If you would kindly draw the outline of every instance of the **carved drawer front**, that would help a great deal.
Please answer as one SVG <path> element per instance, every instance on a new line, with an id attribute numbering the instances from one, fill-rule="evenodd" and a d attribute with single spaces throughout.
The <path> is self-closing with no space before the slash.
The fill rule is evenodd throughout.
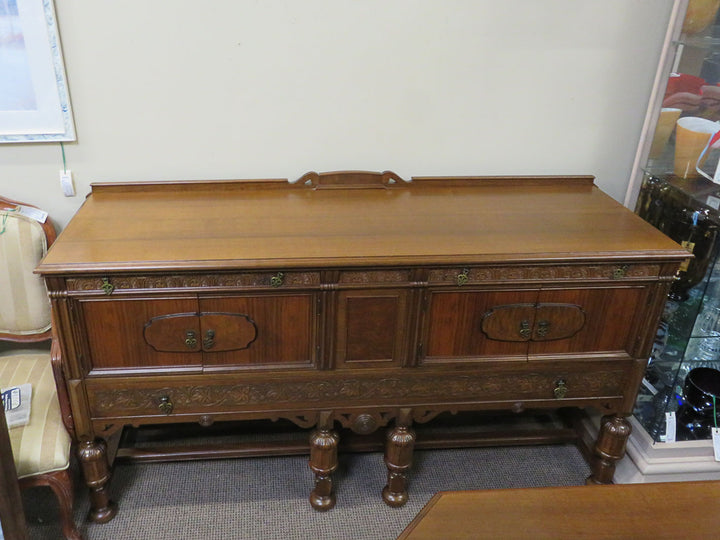
<path id="1" fill-rule="evenodd" d="M 87 383 L 88 400 L 93 418 L 128 417 L 171 417 L 184 414 L 204 414 L 235 410 L 239 408 L 234 402 L 237 396 L 233 397 L 232 390 L 225 391 L 222 385 L 215 386 L 198 383 L 194 384 L 176 383 L 170 380 L 160 381 L 154 384 L 137 385 L 133 379 L 120 380 L 112 385 L 104 384 L 96 385 L 97 379 L 90 379 Z"/>
<path id="2" fill-rule="evenodd" d="M 67 288 L 71 291 L 101 292 L 109 295 L 124 291 L 133 292 L 156 289 L 202 289 L 206 290 L 216 288 L 265 288 L 278 289 L 316 287 L 320 285 L 320 272 L 273 270 L 264 272 L 221 272 L 209 274 L 194 274 L 144 275 L 110 275 L 103 277 L 76 277 L 67 279 Z"/>
<path id="3" fill-rule="evenodd" d="M 401 365 L 407 354 L 407 340 L 409 324 L 408 301 L 408 291 L 395 289 L 379 289 L 375 290 L 348 290 L 338 292 L 335 364 L 336 368 L 369 366 L 376 367 Z"/>
<path id="4" fill-rule="evenodd" d="M 411 278 L 411 271 L 408 269 L 387 269 L 385 270 L 344 270 L 339 274 L 338 284 L 345 286 L 357 285 L 400 284 L 409 282 Z"/>
<path id="5" fill-rule="evenodd" d="M 660 264 L 618 264 L 606 263 L 591 265 L 546 265 L 498 266 L 439 268 L 431 269 L 428 278 L 429 283 L 460 286 L 476 284 L 503 283 L 511 281 L 538 282 L 552 282 L 581 281 L 586 282 L 614 280 L 653 279 L 660 275 Z"/>
<path id="6" fill-rule="evenodd" d="M 562 407 L 562 400 L 584 399 L 591 398 L 618 398 L 624 395 L 628 373 L 627 366 L 621 367 L 600 369 L 591 367 L 582 371 L 566 372 L 556 369 L 552 369 L 541 372 L 537 372 L 529 370 L 526 376 L 518 375 L 517 384 L 511 389 L 519 400 L 553 400 Z M 537 387 L 532 389 L 532 381 L 537 382 Z"/>
<path id="7" fill-rule="evenodd" d="M 498 409 L 511 409 L 520 406 L 562 407 L 569 403 L 588 403 L 598 400 L 620 400 L 625 391 L 632 362 L 600 362 L 587 365 L 571 365 L 566 369 L 536 364 L 537 369 L 489 370 L 439 370 L 391 369 L 381 375 L 378 371 L 352 370 L 316 372 L 311 376 L 258 377 L 229 375 L 221 379 L 208 380 L 207 375 L 160 380 L 143 378 L 111 379 L 89 379 L 86 383 L 87 394 L 93 419 L 148 417 L 148 422 L 160 417 L 184 415 L 210 415 L 224 413 L 256 413 L 263 418 L 263 410 L 300 412 L 305 408 L 329 407 L 333 408 L 414 406 L 420 404 L 422 409 L 451 410 L 460 405 L 476 404 Z"/>

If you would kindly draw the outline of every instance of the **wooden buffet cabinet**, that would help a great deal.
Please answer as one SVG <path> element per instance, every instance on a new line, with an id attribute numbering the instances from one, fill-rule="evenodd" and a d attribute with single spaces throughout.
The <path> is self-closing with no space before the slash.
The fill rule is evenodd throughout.
<path id="1" fill-rule="evenodd" d="M 610 483 L 630 430 L 625 417 L 631 413 L 669 285 L 687 252 L 593 186 L 593 177 L 414 178 L 408 183 L 393 173 L 342 172 L 305 175 L 295 183 L 279 180 L 98 184 L 38 268 L 49 288 L 80 461 L 92 497 L 91 519 L 107 522 L 117 512 L 108 495 L 107 439 L 127 425 L 284 418 L 311 430 L 309 466 L 317 478 L 309 500 L 320 511 L 334 506 L 332 474 L 337 465 L 338 425 L 364 435 L 389 425 L 385 456 L 389 476 L 382 498 L 393 507 L 407 500 L 406 479 L 416 438 L 412 427 L 447 411 L 595 407 L 604 413 L 589 482 Z"/>

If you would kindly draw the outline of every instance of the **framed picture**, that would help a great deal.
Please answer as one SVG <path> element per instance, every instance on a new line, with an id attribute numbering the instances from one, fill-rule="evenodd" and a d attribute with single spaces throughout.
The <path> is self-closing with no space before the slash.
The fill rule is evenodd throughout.
<path id="1" fill-rule="evenodd" d="M 24 142 L 72 141 L 76 138 L 55 15 L 53 0 L 0 0 L 0 82 L 0 143 Z"/>

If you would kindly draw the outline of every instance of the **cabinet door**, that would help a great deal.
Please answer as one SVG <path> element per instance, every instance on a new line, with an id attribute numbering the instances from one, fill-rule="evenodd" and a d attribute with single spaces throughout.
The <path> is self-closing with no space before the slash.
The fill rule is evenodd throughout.
<path id="1" fill-rule="evenodd" d="M 257 367 L 279 365 L 286 366 L 290 365 L 305 366 L 313 365 L 315 360 L 317 318 L 315 314 L 316 297 L 314 293 L 294 293 L 290 294 L 239 295 L 212 297 L 201 297 L 199 303 L 201 312 L 204 365 L 206 369 L 220 369 L 232 366 Z M 212 333 L 212 343 L 207 340 Z"/>
<path id="2" fill-rule="evenodd" d="M 529 352 L 530 358 L 549 355 L 585 353 L 595 355 L 627 357 L 632 356 L 640 316 L 643 310 L 637 307 L 646 303 L 647 291 L 644 286 L 624 286 L 622 287 L 610 287 L 544 290 L 539 294 L 534 337 L 530 344 Z M 539 329 L 544 327 L 543 335 L 538 335 Z"/>
<path id="3" fill-rule="evenodd" d="M 98 298 L 80 300 L 79 304 L 85 326 L 85 332 L 88 345 L 88 366 L 90 371 L 119 369 L 143 371 L 171 368 L 188 370 L 201 369 L 202 359 L 199 345 L 200 327 L 197 315 L 197 300 L 193 297 L 155 299 L 143 298 L 112 299 Z"/>
<path id="4" fill-rule="evenodd" d="M 455 291 L 431 291 L 429 295 L 423 333 L 424 355 L 423 362 L 472 359 L 526 360 L 529 341 L 534 324 L 537 290 L 487 291 Z"/>
<path id="5" fill-rule="evenodd" d="M 401 366 L 407 354 L 407 345 L 409 324 L 408 317 L 408 289 L 379 289 L 377 290 L 347 290 L 338 292 L 337 308 L 336 351 L 334 365 L 338 368 L 346 367 Z"/>

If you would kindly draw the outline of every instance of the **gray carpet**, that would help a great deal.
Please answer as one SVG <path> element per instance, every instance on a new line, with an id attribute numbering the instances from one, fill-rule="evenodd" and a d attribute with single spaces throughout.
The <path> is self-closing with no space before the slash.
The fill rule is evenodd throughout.
<path id="1" fill-rule="evenodd" d="M 111 491 L 120 508 L 117 517 L 107 525 L 91 524 L 85 520 L 89 505 L 84 488 L 78 485 L 76 523 L 86 539 L 189 540 L 240 539 L 326 539 L 379 540 L 396 538 L 435 493 L 444 490 L 582 485 L 590 470 L 579 451 L 573 445 L 543 446 L 416 451 L 409 487 L 410 499 L 404 508 L 394 509 L 383 504 L 380 492 L 385 483 L 386 470 L 381 453 L 340 454 L 340 469 L 334 474 L 338 505 L 325 514 L 313 511 L 307 500 L 314 480 L 307 466 L 307 457 L 281 457 L 143 464 L 116 464 Z M 26 514 L 32 539 L 61 539 L 54 501 L 47 490 L 36 488 L 24 494 Z"/>

